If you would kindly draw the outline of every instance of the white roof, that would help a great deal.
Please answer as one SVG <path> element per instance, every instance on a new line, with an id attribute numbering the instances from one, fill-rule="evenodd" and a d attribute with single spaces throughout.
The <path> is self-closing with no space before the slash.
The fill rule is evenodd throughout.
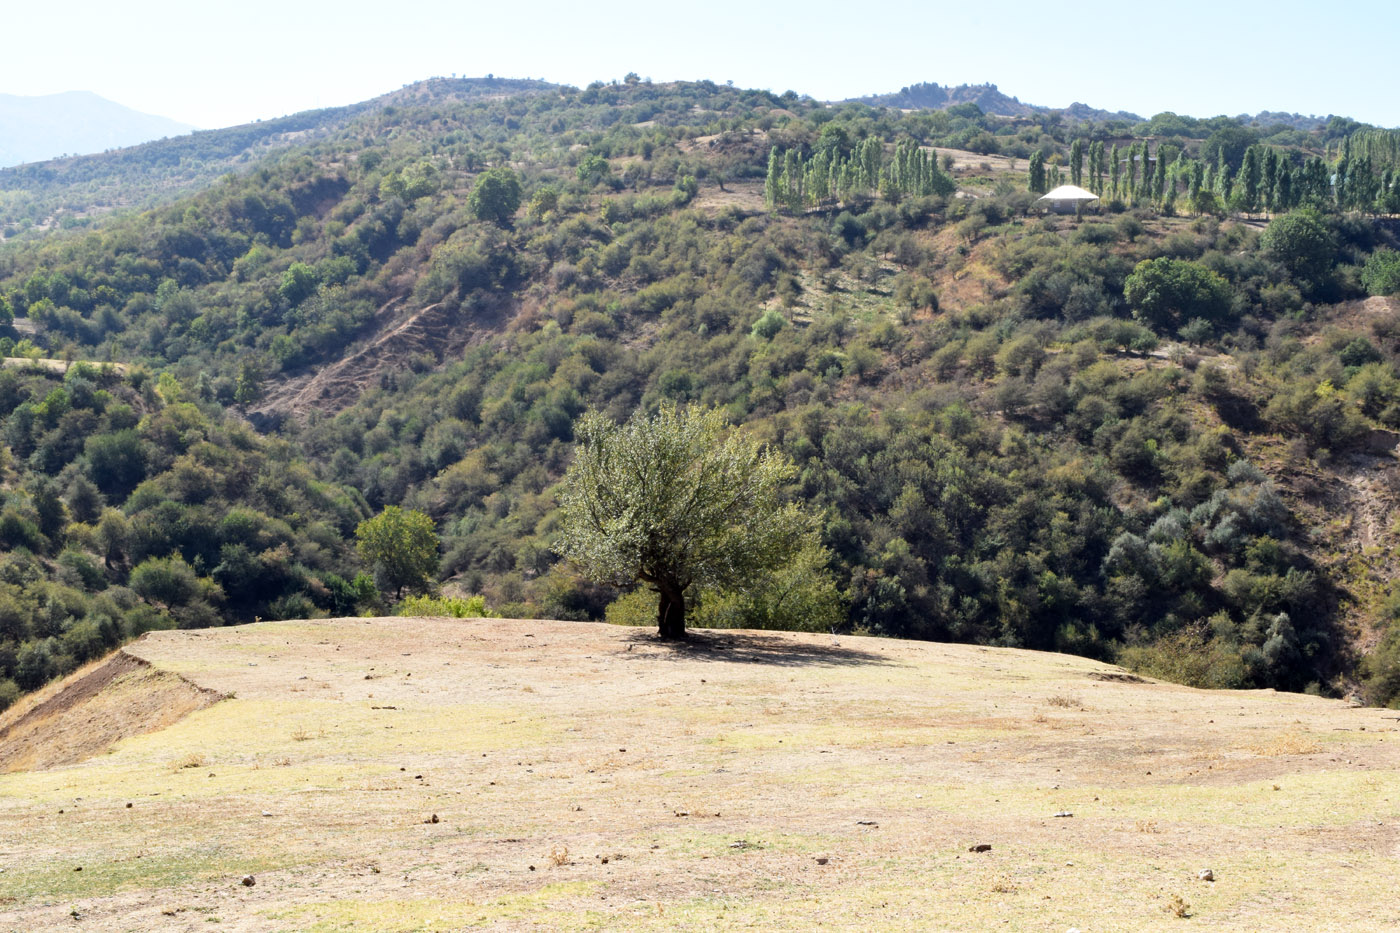
<path id="1" fill-rule="evenodd" d="M 1050 200 L 1054 201 L 1063 200 L 1084 200 L 1084 201 L 1097 199 L 1100 197 L 1078 186 L 1070 185 L 1062 185 L 1044 195 L 1039 200 Z"/>

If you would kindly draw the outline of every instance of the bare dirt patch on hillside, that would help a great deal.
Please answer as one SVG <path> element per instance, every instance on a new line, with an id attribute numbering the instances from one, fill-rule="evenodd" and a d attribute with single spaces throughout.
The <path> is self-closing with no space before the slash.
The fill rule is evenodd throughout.
<path id="1" fill-rule="evenodd" d="M 1393 713 L 1272 691 L 1211 692 L 1125 679 L 1121 670 L 1086 659 L 1005 649 L 782 633 L 706 633 L 695 645 L 660 645 L 649 632 L 592 624 L 504 620 L 354 619 L 150 634 L 127 650 L 134 658 L 230 698 L 80 763 L 0 778 L 0 928 L 118 930 L 329 930 L 603 929 L 1178 930 L 1177 906 L 1213 930 L 1396 928 L 1400 907 L 1383 895 L 1400 866 L 1400 739 Z"/>
<path id="2" fill-rule="evenodd" d="M 353 351 L 323 367 L 314 367 L 275 386 L 250 413 L 255 419 L 275 419 L 281 417 L 302 417 L 314 410 L 331 416 L 351 406 L 367 391 L 384 380 L 406 372 L 414 365 L 434 366 L 469 345 L 499 331 L 508 316 L 508 309 L 496 306 L 467 320 L 461 312 L 437 303 L 403 315 L 398 301 L 386 304 L 376 315 L 373 335 Z"/>
<path id="3" fill-rule="evenodd" d="M 693 203 L 693 207 L 711 217 L 716 216 L 726 211 L 735 211 L 745 214 L 759 214 L 766 210 L 763 194 L 763 184 L 756 182 L 727 182 L 723 190 L 717 186 L 708 184 L 701 188 Z"/>
<path id="4" fill-rule="evenodd" d="M 142 659 L 120 651 L 88 667 L 0 715 L 0 771 L 39 770 L 76 763 L 104 751 L 122 739 L 164 729 L 190 713 L 206 707 L 224 697 L 215 691 L 200 688 L 178 675 L 155 668 Z"/>
<path id="5" fill-rule="evenodd" d="M 1028 164 L 1026 160 L 1020 160 L 1009 156 L 982 154 L 966 150 L 936 147 L 934 151 L 941 160 L 948 156 L 953 160 L 952 171 L 956 174 L 1000 174 L 1026 170 Z"/>

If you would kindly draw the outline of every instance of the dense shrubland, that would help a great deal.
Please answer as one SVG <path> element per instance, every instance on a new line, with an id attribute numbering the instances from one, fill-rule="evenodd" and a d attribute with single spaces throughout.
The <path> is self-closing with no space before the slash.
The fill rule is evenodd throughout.
<path id="1" fill-rule="evenodd" d="M 1074 651 L 1209 685 L 1336 689 L 1364 676 L 1381 703 L 1400 692 L 1390 601 L 1369 597 L 1311 522 L 1318 491 L 1292 481 L 1345 457 L 1377 429 L 1400 429 L 1400 317 L 1336 315 L 1332 304 L 1397 290 L 1395 241 L 1384 222 L 1321 200 L 1257 228 L 1222 216 L 1231 203 L 1196 203 L 1151 195 L 1080 222 L 1031 216 L 1025 175 L 954 169 L 918 145 L 954 146 L 1072 168 L 1075 149 L 1098 168 L 1134 127 L 991 117 L 968 107 L 908 113 L 712 85 L 535 87 L 485 98 L 436 82 L 354 115 L 317 138 L 147 213 L 111 216 L 91 231 L 24 237 L 0 250 L 0 316 L 28 318 L 39 333 L 0 338 L 5 354 L 120 362 L 132 369 L 0 370 L 0 427 L 7 447 L 0 532 L 0 693 L 7 699 L 145 629 L 384 608 L 352 541 L 360 522 L 392 505 L 431 515 L 443 542 L 439 577 L 503 615 L 629 619 L 647 615 L 635 597 L 579 580 L 557 557 L 557 483 L 571 459 L 574 421 L 592 407 L 618 419 L 665 402 L 714 406 L 798 464 L 790 492 L 821 516 L 820 540 L 766 590 L 700 593 L 694 624 L 813 627 Z M 1238 174 L 1252 151 L 1304 167 L 1310 159 L 1382 159 L 1384 136 L 1331 124 L 1313 133 L 1160 116 L 1153 131 L 1189 160 Z M 299 419 L 257 405 L 282 384 L 328 366 L 393 322 L 431 307 L 461 339 L 429 342 L 353 392 L 353 405 Z M 1352 652 L 1358 616 L 1382 643 L 1364 662 Z"/>

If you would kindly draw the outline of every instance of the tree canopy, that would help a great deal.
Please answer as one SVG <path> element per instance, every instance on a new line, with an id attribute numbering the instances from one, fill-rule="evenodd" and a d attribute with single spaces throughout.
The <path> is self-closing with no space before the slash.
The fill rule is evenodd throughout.
<path id="1" fill-rule="evenodd" d="M 428 589 L 438 565 L 439 540 L 432 519 L 424 513 L 414 510 L 403 510 L 396 506 L 388 506 L 379 515 L 361 522 L 356 529 L 358 548 L 362 557 L 374 566 L 376 580 L 384 589 L 393 589 L 396 600 L 405 589 L 420 591 Z"/>
<path id="2" fill-rule="evenodd" d="M 1371 255 L 1361 273 L 1361 281 L 1372 295 L 1389 295 L 1400 292 L 1400 252 L 1393 249 L 1380 249 Z"/>
<path id="3" fill-rule="evenodd" d="M 1322 217 L 1313 209 L 1304 209 L 1290 212 L 1272 221 L 1260 240 L 1260 244 L 1266 253 L 1281 262 L 1297 280 L 1319 282 L 1329 278 L 1337 256 L 1337 244 Z"/>
<path id="4" fill-rule="evenodd" d="M 1231 308 L 1231 297 L 1228 283 L 1216 273 L 1194 262 L 1163 257 L 1140 262 L 1125 281 L 1124 296 L 1138 318 L 1158 330 L 1174 330 L 1189 321 L 1197 318 L 1213 322 L 1225 316 Z"/>
<path id="5" fill-rule="evenodd" d="M 504 225 L 508 223 L 520 205 L 522 197 L 522 188 L 518 177 L 514 171 L 505 167 L 497 167 L 484 172 L 478 177 L 469 197 L 469 207 L 476 218 Z"/>
<path id="6" fill-rule="evenodd" d="M 685 638 L 685 597 L 692 586 L 741 587 L 751 584 L 795 555 L 813 523 L 794 503 L 781 503 L 782 487 L 796 472 L 788 460 L 739 431 L 726 432 L 722 414 L 714 408 L 664 406 L 652 417 L 636 414 L 621 426 L 594 410 L 585 414 L 576 427 L 578 446 L 575 459 L 565 475 L 560 552 L 594 580 L 622 586 L 643 582 L 658 593 L 658 629 L 663 640 Z"/>

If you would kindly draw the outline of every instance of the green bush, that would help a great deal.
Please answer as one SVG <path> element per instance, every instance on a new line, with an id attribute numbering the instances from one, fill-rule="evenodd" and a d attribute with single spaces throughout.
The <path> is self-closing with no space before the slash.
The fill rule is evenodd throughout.
<path id="1" fill-rule="evenodd" d="M 1230 286 L 1220 275 L 1192 261 L 1159 258 L 1140 262 L 1125 282 L 1124 297 L 1139 319 L 1160 331 L 1174 331 L 1191 319 L 1202 319 L 1213 322 L 1221 321 L 1230 313 L 1232 298 Z"/>
<path id="2" fill-rule="evenodd" d="M 768 309 L 753 325 L 750 332 L 753 337 L 765 340 L 771 340 L 787 323 L 781 313 L 774 309 Z"/>
<path id="3" fill-rule="evenodd" d="M 21 694 L 21 690 L 13 680 L 7 679 L 0 679 L 0 711 L 7 709 L 17 701 Z"/>
<path id="4" fill-rule="evenodd" d="M 1361 273 L 1361 281 L 1371 295 L 1389 295 L 1400 293 L 1400 252 L 1386 247 L 1375 251 L 1368 259 Z"/>
<path id="5" fill-rule="evenodd" d="M 643 588 L 622 595 L 608 605 L 605 611 L 605 619 L 607 623 L 615 625 L 640 627 L 656 625 L 658 597 L 654 592 Z"/>
<path id="6" fill-rule="evenodd" d="M 1365 699 L 1370 704 L 1400 709 L 1400 626 L 1393 626 L 1382 641 L 1362 662 L 1361 671 L 1364 679 Z"/>
<path id="7" fill-rule="evenodd" d="M 478 595 L 467 597 L 452 597 L 421 595 L 407 597 L 395 607 L 394 614 L 401 617 L 487 618 L 493 615 L 487 610 L 484 596 Z"/>
<path id="8" fill-rule="evenodd" d="M 691 617 L 696 627 L 758 629 L 818 632 L 835 632 L 844 626 L 846 613 L 844 604 L 828 566 L 830 555 L 825 549 L 810 542 L 793 560 L 757 585 L 745 591 L 703 592 Z"/>
<path id="9" fill-rule="evenodd" d="M 1190 686 L 1215 689 L 1237 689 L 1247 685 L 1246 667 L 1238 649 L 1225 641 L 1209 638 L 1204 624 L 1195 624 L 1161 637 L 1147 644 L 1127 646 L 1119 652 L 1117 663 L 1139 674 Z"/>

